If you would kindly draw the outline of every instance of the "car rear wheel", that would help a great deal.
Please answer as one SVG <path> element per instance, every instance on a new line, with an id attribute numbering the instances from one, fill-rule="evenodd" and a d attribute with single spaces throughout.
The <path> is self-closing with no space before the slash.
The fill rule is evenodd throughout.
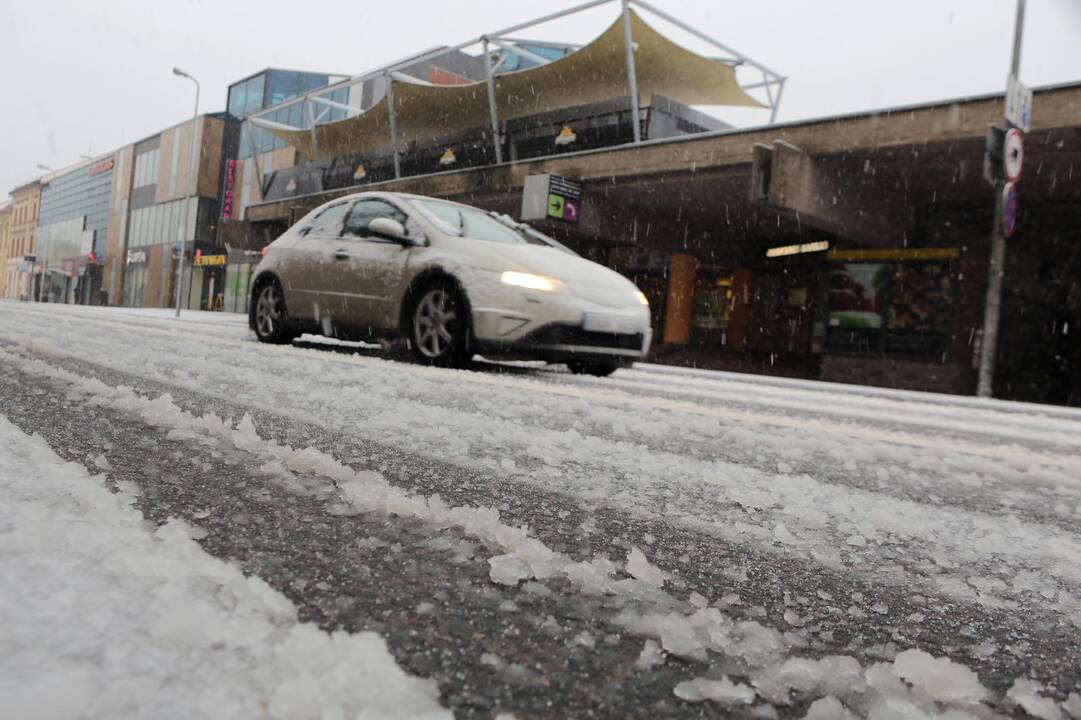
<path id="1" fill-rule="evenodd" d="M 598 361 L 593 362 L 573 361 L 568 361 L 567 365 L 570 371 L 574 374 L 585 374 L 598 377 L 605 377 L 610 375 L 621 366 L 618 363 Z"/>
<path id="2" fill-rule="evenodd" d="M 276 280 L 272 280 L 261 285 L 256 295 L 255 305 L 253 311 L 253 326 L 257 337 L 261 342 L 275 344 L 284 344 L 290 342 L 296 334 L 291 332 L 282 289 Z"/>
<path id="3" fill-rule="evenodd" d="M 427 285 L 417 294 L 411 315 L 409 339 L 411 348 L 416 358 L 427 364 L 452 367 L 462 367 L 468 362 L 470 355 L 468 351 L 468 325 L 467 310 L 459 292 L 452 283 L 440 280 Z"/>

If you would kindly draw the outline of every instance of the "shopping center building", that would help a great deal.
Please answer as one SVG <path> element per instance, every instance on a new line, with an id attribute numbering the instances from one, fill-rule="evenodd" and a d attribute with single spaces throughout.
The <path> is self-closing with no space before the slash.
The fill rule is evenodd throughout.
<path id="1" fill-rule="evenodd" d="M 216 264 L 207 272 L 199 261 L 215 254 L 224 162 L 223 153 L 227 122 L 221 113 L 198 116 L 194 124 L 190 120 L 116 150 L 109 204 L 111 213 L 103 263 L 102 286 L 109 304 L 131 307 L 168 307 L 175 304 L 177 261 L 182 246 L 189 263 L 196 260 L 184 282 L 183 306 L 193 309 L 211 309 L 225 282 L 223 270 Z"/>

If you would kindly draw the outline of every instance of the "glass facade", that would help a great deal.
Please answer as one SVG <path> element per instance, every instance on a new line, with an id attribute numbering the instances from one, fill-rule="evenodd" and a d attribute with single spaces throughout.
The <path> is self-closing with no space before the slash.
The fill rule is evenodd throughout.
<path id="1" fill-rule="evenodd" d="M 325 74 L 277 70 L 271 69 L 229 87 L 227 108 L 230 114 L 241 120 L 258 111 L 287 101 L 302 94 L 327 85 L 331 77 Z M 268 132 L 245 121 L 241 124 L 240 145 L 238 158 L 242 159 L 284 147 L 285 143 Z M 302 102 L 262 116 L 264 119 L 301 128 L 309 128 L 309 119 Z M 335 108 L 321 108 L 317 114 L 325 113 L 319 122 L 332 122 L 346 118 L 346 111 Z M 327 99 L 344 104 L 348 101 L 349 88 L 341 88 L 327 95 Z"/>
<path id="2" fill-rule="evenodd" d="M 55 178 L 42 188 L 38 221 L 40 246 L 51 261 L 81 257 L 92 250 L 99 259 L 104 255 L 105 249 L 113 171 L 111 166 L 102 171 L 100 163 Z"/>
<path id="3" fill-rule="evenodd" d="M 199 197 L 158 204 L 131 211 L 129 220 L 128 245 L 129 250 L 160 244 L 171 244 L 182 240 L 189 241 L 193 238 Z M 185 213 L 185 203 L 187 203 L 189 212 Z"/>
<path id="4" fill-rule="evenodd" d="M 547 45 L 533 45 L 525 43 L 519 45 L 522 49 L 551 61 L 557 60 L 572 52 L 575 48 L 567 47 L 555 47 Z M 537 61 L 529 57 L 514 52 L 510 52 L 500 71 L 505 72 L 517 71 L 539 66 Z"/>

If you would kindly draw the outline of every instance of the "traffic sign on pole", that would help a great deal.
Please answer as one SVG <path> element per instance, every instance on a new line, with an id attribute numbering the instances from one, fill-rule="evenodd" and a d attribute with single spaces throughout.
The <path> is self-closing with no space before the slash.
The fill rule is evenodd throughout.
<path id="1" fill-rule="evenodd" d="M 1013 184 L 1020 179 L 1023 163 L 1023 133 L 1017 128 L 1011 128 L 1005 135 L 1002 152 L 1003 171 L 1007 180 Z"/>
<path id="2" fill-rule="evenodd" d="M 1033 94 L 1032 90 L 1020 83 L 1015 74 L 1008 75 L 1005 109 L 1005 117 L 1008 122 L 1026 132 L 1030 129 Z"/>
<path id="3" fill-rule="evenodd" d="M 1001 202 L 1002 209 L 1001 224 L 1002 236 L 1007 239 L 1013 235 L 1017 227 L 1018 205 L 1018 196 L 1016 186 L 1014 182 L 1008 182 L 1003 186 Z"/>

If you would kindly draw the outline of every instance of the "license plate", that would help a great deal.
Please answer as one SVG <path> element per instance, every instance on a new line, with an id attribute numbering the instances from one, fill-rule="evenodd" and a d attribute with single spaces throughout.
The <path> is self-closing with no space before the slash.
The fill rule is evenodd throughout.
<path id="1" fill-rule="evenodd" d="M 583 329 L 587 331 L 613 333 L 627 333 L 634 332 L 634 323 L 633 319 L 621 316 L 593 313 L 588 312 L 584 314 L 582 324 Z"/>

